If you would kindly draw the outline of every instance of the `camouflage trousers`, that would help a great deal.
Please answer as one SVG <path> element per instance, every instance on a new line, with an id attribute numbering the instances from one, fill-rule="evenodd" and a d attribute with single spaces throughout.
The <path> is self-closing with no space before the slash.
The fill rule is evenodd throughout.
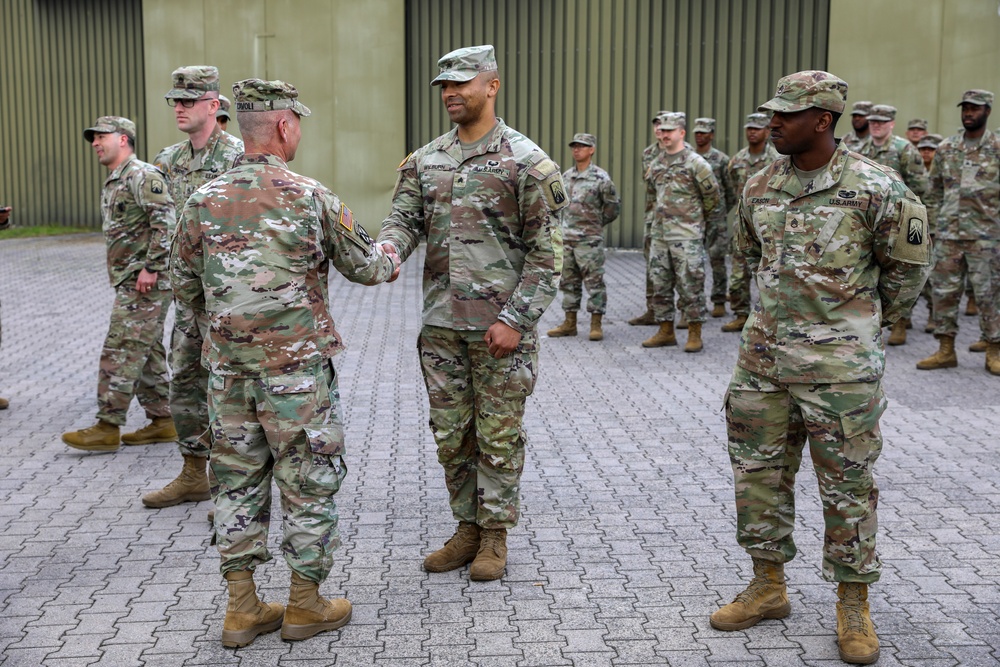
<path id="1" fill-rule="evenodd" d="M 782 563 L 792 560 L 797 552 L 792 536 L 795 519 L 795 476 L 801 464 L 803 447 L 808 437 L 813 466 L 818 479 L 824 518 L 823 576 L 828 580 L 872 583 L 880 578 L 881 563 L 876 552 L 878 490 L 873 475 L 873 467 L 883 448 L 879 420 L 887 405 L 879 383 L 782 384 L 737 367 L 727 391 L 726 411 L 729 451 L 734 475 L 737 518 L 737 541 L 751 556 Z"/>
<path id="2" fill-rule="evenodd" d="M 525 333 L 518 348 L 509 356 L 497 360 L 490 354 L 481 331 L 460 331 L 424 325 L 418 340 L 420 362 L 429 397 L 430 427 L 438 447 L 438 460 L 443 469 L 454 519 L 492 529 L 513 527 L 518 523 L 520 507 L 520 481 L 525 459 L 526 437 L 523 425 L 526 398 L 532 393 L 537 376 L 538 360 L 537 332 Z"/>
<path id="3" fill-rule="evenodd" d="M 182 303 L 175 301 L 175 319 L 171 337 L 171 353 L 170 357 L 172 376 L 170 387 L 170 409 L 177 432 L 179 449 L 183 455 L 208 458 L 209 448 L 202 436 L 208 431 L 209 423 L 207 401 L 208 370 L 201 364 L 202 343 L 208 328 L 208 319 L 204 313 L 197 313 Z"/>
<path id="4" fill-rule="evenodd" d="M 108 332 L 102 350 L 99 364 L 97 397 L 98 409 L 96 418 L 120 426 L 124 425 L 131 400 L 135 396 L 149 418 L 169 416 L 169 386 L 163 342 L 164 322 L 171 295 L 168 280 L 160 279 L 155 288 L 144 294 L 137 291 L 134 279 L 128 279 L 116 288 Z"/>
<path id="5" fill-rule="evenodd" d="M 731 262 L 731 274 L 729 280 L 729 303 L 734 315 L 748 317 L 750 313 L 751 299 L 751 288 L 752 272 L 744 256 L 738 252 L 733 252 Z"/>
<path id="6" fill-rule="evenodd" d="M 989 342 L 1000 342 L 1000 315 L 998 311 L 997 301 L 1000 297 L 1000 240 L 975 241 L 935 240 L 935 263 L 930 279 L 933 291 L 933 311 L 936 324 L 935 335 L 955 336 L 957 332 L 959 308 L 967 277 L 972 286 L 979 312 L 979 321 L 982 338 Z"/>
<path id="7" fill-rule="evenodd" d="M 580 311 L 583 289 L 585 284 L 588 294 L 587 311 L 591 313 L 605 314 L 607 306 L 607 291 L 604 279 L 605 254 L 603 237 L 574 241 L 564 241 L 563 250 L 563 266 L 559 288 L 563 291 L 563 311 Z"/>
<path id="8" fill-rule="evenodd" d="M 666 241 L 654 238 L 651 245 L 649 266 L 654 288 L 653 314 L 657 322 L 674 321 L 674 308 L 673 295 L 675 288 L 678 294 L 678 308 L 686 317 L 689 322 L 703 322 L 706 316 L 705 291 L 705 250 L 701 241 Z"/>
<path id="9" fill-rule="evenodd" d="M 643 254 L 645 262 L 645 298 L 647 310 L 652 310 L 655 297 L 650 268 L 650 253 L 652 236 L 651 235 L 651 223 L 647 222 L 644 227 L 643 246 Z"/>
<path id="10" fill-rule="evenodd" d="M 706 229 L 705 244 L 712 276 L 712 283 L 710 295 L 712 304 L 725 304 L 727 299 L 727 275 L 726 258 L 729 246 L 728 231 L 728 223 L 725 217 L 717 215 L 707 222 Z"/>
<path id="11" fill-rule="evenodd" d="M 283 516 L 281 550 L 290 569 L 312 582 L 323 582 L 331 570 L 333 553 L 340 545 L 338 526 L 339 516 L 334 498 L 346 475 L 344 433 L 337 380 L 330 364 L 323 364 L 289 374 L 254 378 L 210 375 L 208 395 L 212 440 L 209 476 L 216 510 L 215 525 L 222 573 L 252 569 L 270 559 L 267 542 L 271 513 L 271 478 L 278 488 Z"/>

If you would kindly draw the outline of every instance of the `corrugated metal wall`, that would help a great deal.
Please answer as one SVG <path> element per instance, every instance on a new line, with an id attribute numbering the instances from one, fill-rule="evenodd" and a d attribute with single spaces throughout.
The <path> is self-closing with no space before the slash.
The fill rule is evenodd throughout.
<path id="1" fill-rule="evenodd" d="M 731 155 L 743 145 L 743 118 L 771 95 L 778 77 L 801 69 L 826 68 L 830 0 L 407 0 L 408 145 L 412 151 L 450 128 L 436 88 L 427 85 L 437 72 L 436 60 L 448 51 L 467 45 L 490 43 L 496 47 L 502 83 L 497 112 L 511 126 L 530 137 L 565 168 L 573 163 L 566 143 L 574 132 L 590 131 L 599 137 L 595 161 L 609 172 L 623 195 L 623 218 L 611 226 L 607 236 L 610 246 L 639 247 L 642 237 L 641 150 L 653 141 L 650 120 L 658 109 L 685 111 L 689 119 L 689 141 L 693 144 L 690 127 L 695 116 L 714 116 L 718 121 L 715 145 Z"/>
<path id="2" fill-rule="evenodd" d="M 100 229 L 99 194 L 106 172 L 81 134 L 99 115 L 118 115 L 131 118 L 138 124 L 140 156 L 145 152 L 142 140 L 145 118 L 141 2 L 134 0 L 3 0 L 0 4 L 0 73 L 0 202 L 14 206 L 16 224 L 59 224 Z"/>

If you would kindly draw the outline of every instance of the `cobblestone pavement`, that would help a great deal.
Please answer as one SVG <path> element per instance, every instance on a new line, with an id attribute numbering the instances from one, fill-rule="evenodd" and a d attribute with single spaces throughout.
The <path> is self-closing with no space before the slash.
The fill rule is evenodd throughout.
<path id="1" fill-rule="evenodd" d="M 793 614 L 737 633 L 711 630 L 707 615 L 738 592 L 749 575 L 749 560 L 735 544 L 732 487 L 720 404 L 736 355 L 737 335 L 719 332 L 720 319 L 707 322 L 703 354 L 685 354 L 680 348 L 642 349 L 638 343 L 654 330 L 624 323 L 642 310 L 642 259 L 636 252 L 612 252 L 608 262 L 609 304 L 603 343 L 576 338 L 543 341 L 540 382 L 528 409 L 529 454 L 523 482 L 523 521 L 511 534 L 508 574 L 501 582 L 469 583 L 467 570 L 428 575 L 420 560 L 454 529 L 427 422 L 427 406 L 414 348 L 420 317 L 419 262 L 410 261 L 396 284 L 367 289 L 334 279 L 334 315 L 350 349 L 337 358 L 347 420 L 350 474 L 339 496 L 344 543 L 323 593 L 348 595 L 356 607 L 353 621 L 343 629 L 293 644 L 268 634 L 243 650 L 224 649 L 219 641 L 226 597 L 202 502 L 153 511 L 141 506 L 140 495 L 171 480 L 181 465 L 174 445 L 131 446 L 111 455 L 88 455 L 65 448 L 58 435 L 93 423 L 97 362 L 111 304 L 99 235 L 0 242 L 0 274 L 4 331 L 0 362 L 0 391 L 12 404 L 0 417 L 0 520 L 0 664 L 12 666 L 151 665 L 487 665 L 836 665 L 834 589 L 819 576 L 821 517 L 813 473 L 807 464 L 799 478 L 798 558 L 788 567 Z M 882 581 L 872 588 L 872 607 L 882 641 L 881 665 L 1000 665 L 1000 379 L 985 374 L 982 355 L 965 351 L 976 336 L 975 318 L 961 318 L 958 370 L 918 372 L 913 364 L 936 349 L 923 327 L 922 304 L 909 345 L 889 350 L 884 453 L 876 469 L 882 492 L 879 548 L 886 565 Z M 258 570 L 258 583 L 266 600 L 284 601 L 290 573 L 280 556 Z M 558 301 L 541 322 L 543 331 L 561 321 Z M 145 422 L 134 404 L 130 427 Z"/>

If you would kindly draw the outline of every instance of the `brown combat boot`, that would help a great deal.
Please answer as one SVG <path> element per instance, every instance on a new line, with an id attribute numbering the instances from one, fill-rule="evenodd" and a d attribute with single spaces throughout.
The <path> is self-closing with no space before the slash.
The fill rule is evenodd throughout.
<path id="1" fill-rule="evenodd" d="M 939 342 L 939 350 L 929 357 L 920 361 L 916 365 L 917 369 L 924 370 L 932 370 L 957 367 L 957 358 L 954 347 L 954 343 L 955 339 L 954 335 L 935 335 Z"/>
<path id="2" fill-rule="evenodd" d="M 666 346 L 675 346 L 677 343 L 675 335 L 673 321 L 660 323 L 658 331 L 650 338 L 642 342 L 642 346 L 646 348 L 650 348 Z"/>
<path id="3" fill-rule="evenodd" d="M 178 477 L 169 483 L 162 489 L 149 493 L 142 497 L 142 503 L 148 508 L 161 508 L 173 506 L 185 502 L 197 502 L 211 499 L 210 490 L 206 469 L 208 458 L 184 455 L 183 467 Z"/>
<path id="4" fill-rule="evenodd" d="M 703 350 L 703 345 L 701 335 L 702 327 L 702 323 L 698 322 L 693 322 L 689 324 L 688 335 L 684 351 L 690 353 L 699 352 Z"/>
<path id="5" fill-rule="evenodd" d="M 325 599 L 318 594 L 319 584 L 306 579 L 293 571 L 291 578 L 290 593 L 281 628 L 281 639 L 289 641 L 309 639 L 320 632 L 337 629 L 347 624 L 352 619 L 352 604 L 345 598 Z"/>
<path id="6" fill-rule="evenodd" d="M 480 547 L 480 529 L 478 525 L 468 522 L 460 522 L 456 531 L 443 547 L 427 556 L 422 564 L 426 572 L 443 572 L 453 570 L 463 566 L 474 559 Z"/>
<path id="7" fill-rule="evenodd" d="M 130 433 L 121 434 L 121 442 L 126 445 L 142 445 L 163 442 L 173 442 L 177 440 L 177 433 L 173 421 L 171 417 L 155 417 L 147 426 Z"/>
<path id="8" fill-rule="evenodd" d="M 715 303 L 711 312 L 711 316 L 714 318 L 720 318 L 726 316 L 726 307 L 724 303 Z"/>
<path id="9" fill-rule="evenodd" d="M 907 325 L 910 319 L 902 318 L 892 325 L 890 337 L 887 340 L 887 345 L 894 346 L 905 345 L 907 338 Z"/>
<path id="10" fill-rule="evenodd" d="M 869 609 L 867 584 L 855 582 L 842 582 L 838 585 L 837 620 L 837 632 L 840 657 L 845 662 L 855 664 L 872 664 L 879 658 L 879 641 L 870 618 Z"/>
<path id="11" fill-rule="evenodd" d="M 489 581 L 501 578 L 506 566 L 507 550 L 506 541 L 507 529 L 481 529 L 480 547 L 470 568 L 470 579 L 477 581 Z"/>
<path id="12" fill-rule="evenodd" d="M 9 404 L 8 400 L 4 398 L 0 398 L 0 410 L 4 410 L 8 409 L 9 405 Z"/>
<path id="13" fill-rule="evenodd" d="M 974 352 L 979 353 L 986 352 L 988 347 L 988 343 L 982 338 L 973 343 L 969 345 L 968 349 L 970 352 Z"/>
<path id="14" fill-rule="evenodd" d="M 751 627 L 764 618 L 779 619 L 788 616 L 791 609 L 786 589 L 783 564 L 764 560 L 759 558 L 753 558 L 754 577 L 746 589 L 737 595 L 733 602 L 722 607 L 710 616 L 710 625 L 717 630 L 730 631 L 742 630 Z"/>
<path id="15" fill-rule="evenodd" d="M 741 332 L 748 319 L 747 315 L 737 315 L 734 320 L 722 326 L 721 329 L 724 332 Z"/>
<path id="16" fill-rule="evenodd" d="M 99 452 L 114 452 L 120 448 L 119 426 L 105 421 L 99 420 L 95 425 L 81 430 L 64 433 L 61 437 L 63 442 L 73 448 L 86 451 Z"/>
<path id="17" fill-rule="evenodd" d="M 573 311 L 566 311 L 564 322 L 557 327 L 548 331 L 547 334 L 550 337 L 556 337 L 577 336 L 577 312 Z"/>
<path id="18" fill-rule="evenodd" d="M 653 325 L 657 324 L 652 309 L 647 309 L 645 313 L 628 321 L 628 325 L 637 326 Z"/>
<path id="19" fill-rule="evenodd" d="M 281 626 L 285 608 L 279 603 L 264 603 L 257 597 L 252 571 L 238 571 L 225 574 L 229 591 L 229 600 L 224 621 L 221 642 L 226 647 L 242 647 L 251 643 L 258 635 L 275 631 Z"/>
<path id="20" fill-rule="evenodd" d="M 602 314 L 596 313 L 591 313 L 591 319 L 589 336 L 589 340 L 594 341 L 599 341 L 603 340 L 602 319 Z"/>
<path id="21" fill-rule="evenodd" d="M 969 294 L 965 311 L 965 315 L 970 316 L 975 316 L 979 314 L 977 303 L 974 294 Z"/>
<path id="22" fill-rule="evenodd" d="M 985 368 L 990 373 L 994 375 L 1000 376 L 1000 343 L 989 343 L 986 352 Z"/>

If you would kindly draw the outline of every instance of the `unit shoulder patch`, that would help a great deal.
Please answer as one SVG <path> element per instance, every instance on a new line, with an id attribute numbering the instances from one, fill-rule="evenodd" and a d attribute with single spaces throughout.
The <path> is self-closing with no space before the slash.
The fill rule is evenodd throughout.
<path id="1" fill-rule="evenodd" d="M 895 259 L 908 263 L 926 265 L 930 263 L 930 241 L 926 208 L 921 204 L 908 199 L 902 201 L 897 232 L 890 256 Z"/>

